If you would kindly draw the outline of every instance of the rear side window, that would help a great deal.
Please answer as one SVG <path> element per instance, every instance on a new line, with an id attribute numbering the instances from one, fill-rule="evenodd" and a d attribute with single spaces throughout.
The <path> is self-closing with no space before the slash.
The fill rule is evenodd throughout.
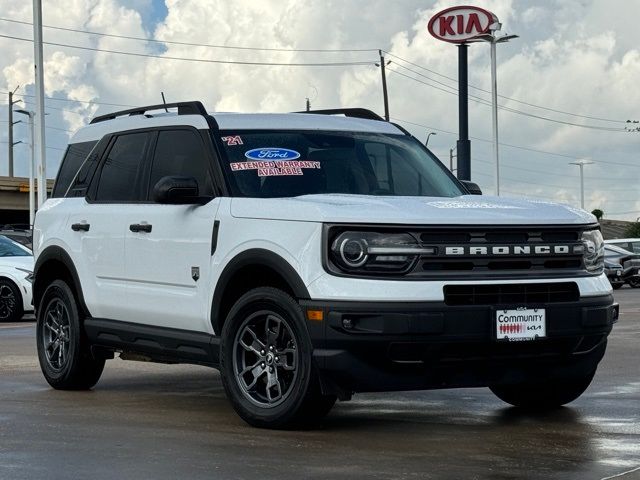
<path id="1" fill-rule="evenodd" d="M 103 162 L 95 197 L 96 201 L 125 202 L 140 200 L 140 188 L 144 159 L 148 146 L 150 137 L 150 133 L 136 133 L 118 136 Z"/>
<path id="2" fill-rule="evenodd" d="M 199 188 L 199 196 L 213 196 L 213 184 L 211 178 L 208 158 L 205 151 L 201 137 L 193 130 L 173 130 L 171 131 L 160 131 L 154 155 L 149 186 L 148 198 L 153 198 L 152 192 L 155 185 L 164 176 L 181 176 L 192 177 L 197 180 Z"/>
<path id="3" fill-rule="evenodd" d="M 91 141 L 87 142 L 75 143 L 69 145 L 62 161 L 55 183 L 52 195 L 52 198 L 64 197 L 71 183 L 74 179 L 78 171 L 88 155 L 98 142 L 96 141 Z"/>

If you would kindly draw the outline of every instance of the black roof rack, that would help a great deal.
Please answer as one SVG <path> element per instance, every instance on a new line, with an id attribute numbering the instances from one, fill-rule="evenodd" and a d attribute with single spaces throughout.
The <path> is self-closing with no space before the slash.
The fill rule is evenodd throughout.
<path id="1" fill-rule="evenodd" d="M 91 120 L 90 124 L 94 124 L 100 122 L 114 119 L 118 117 L 126 116 L 143 115 L 148 111 L 159 110 L 163 110 L 167 108 L 178 108 L 178 115 L 201 115 L 206 116 L 207 112 L 203 105 L 200 101 L 190 101 L 188 102 L 180 102 L 154 105 L 141 107 L 114 112 L 96 117 Z"/>
<path id="2" fill-rule="evenodd" d="M 361 108 L 340 108 L 336 109 L 332 109 L 316 110 L 293 112 L 296 113 L 321 114 L 324 115 L 337 115 L 341 114 L 347 117 L 359 118 L 372 120 L 385 121 L 385 119 L 381 117 L 373 111 L 367 109 Z"/>

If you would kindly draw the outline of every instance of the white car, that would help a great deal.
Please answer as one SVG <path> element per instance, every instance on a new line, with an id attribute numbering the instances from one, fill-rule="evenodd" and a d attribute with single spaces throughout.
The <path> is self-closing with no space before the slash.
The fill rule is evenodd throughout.
<path id="1" fill-rule="evenodd" d="M 620 239 L 615 239 L 605 240 L 605 244 L 614 246 L 622 248 L 632 253 L 636 254 L 640 254 L 640 238 L 624 238 Z"/>
<path id="2" fill-rule="evenodd" d="M 30 250 L 16 242 L 0 234 L 0 322 L 8 322 L 20 320 L 25 312 L 32 311 L 32 288 L 34 261 L 33 255 Z"/>
<path id="3" fill-rule="evenodd" d="M 284 114 L 208 113 L 199 101 L 176 104 L 139 108 L 98 117 L 71 137 L 51 198 L 38 211 L 34 226 L 35 275 L 34 292 L 39 360 L 46 380 L 57 389 L 90 389 L 99 379 L 106 360 L 114 357 L 206 365 L 220 369 L 225 390 L 237 413 L 253 426 L 274 427 L 310 422 L 325 416 L 337 399 L 348 400 L 356 392 L 487 386 L 505 402 L 540 410 L 572 402 L 586 390 L 606 349 L 607 337 L 618 317 L 611 286 L 603 271 L 603 240 L 595 217 L 584 211 L 547 202 L 469 195 L 478 188 L 457 180 L 423 144 L 400 127 L 362 109 Z"/>

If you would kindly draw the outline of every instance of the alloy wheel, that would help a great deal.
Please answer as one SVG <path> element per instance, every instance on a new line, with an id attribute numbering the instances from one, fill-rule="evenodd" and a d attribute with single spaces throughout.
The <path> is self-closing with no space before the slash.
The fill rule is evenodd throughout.
<path id="1" fill-rule="evenodd" d="M 233 347 L 233 369 L 236 380 L 244 396 L 254 404 L 260 407 L 274 407 L 282 403 L 288 397 L 297 378 L 299 355 L 293 330 L 287 321 L 281 316 L 271 311 L 260 311 L 252 314 L 242 323 L 236 335 Z"/>
<path id="2" fill-rule="evenodd" d="M 11 317 L 15 310 L 16 306 L 16 297 L 14 292 L 9 285 L 3 284 L 0 287 L 0 320 L 5 320 Z"/>
<path id="3" fill-rule="evenodd" d="M 45 310 L 44 315 L 44 320 L 42 324 L 42 335 L 43 349 L 49 366 L 56 371 L 62 370 L 68 361 L 70 344 L 70 319 L 68 309 L 60 299 L 55 298 L 50 301 Z"/>

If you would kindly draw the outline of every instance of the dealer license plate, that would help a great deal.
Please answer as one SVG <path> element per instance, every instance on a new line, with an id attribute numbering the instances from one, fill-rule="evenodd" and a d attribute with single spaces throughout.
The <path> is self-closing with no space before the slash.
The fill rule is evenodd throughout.
<path id="1" fill-rule="evenodd" d="M 521 308 L 510 310 L 498 310 L 496 313 L 496 332 L 498 340 L 521 341 L 526 341 L 533 340 L 546 336 L 546 318 L 545 309 L 532 309 L 521 307 Z"/>

